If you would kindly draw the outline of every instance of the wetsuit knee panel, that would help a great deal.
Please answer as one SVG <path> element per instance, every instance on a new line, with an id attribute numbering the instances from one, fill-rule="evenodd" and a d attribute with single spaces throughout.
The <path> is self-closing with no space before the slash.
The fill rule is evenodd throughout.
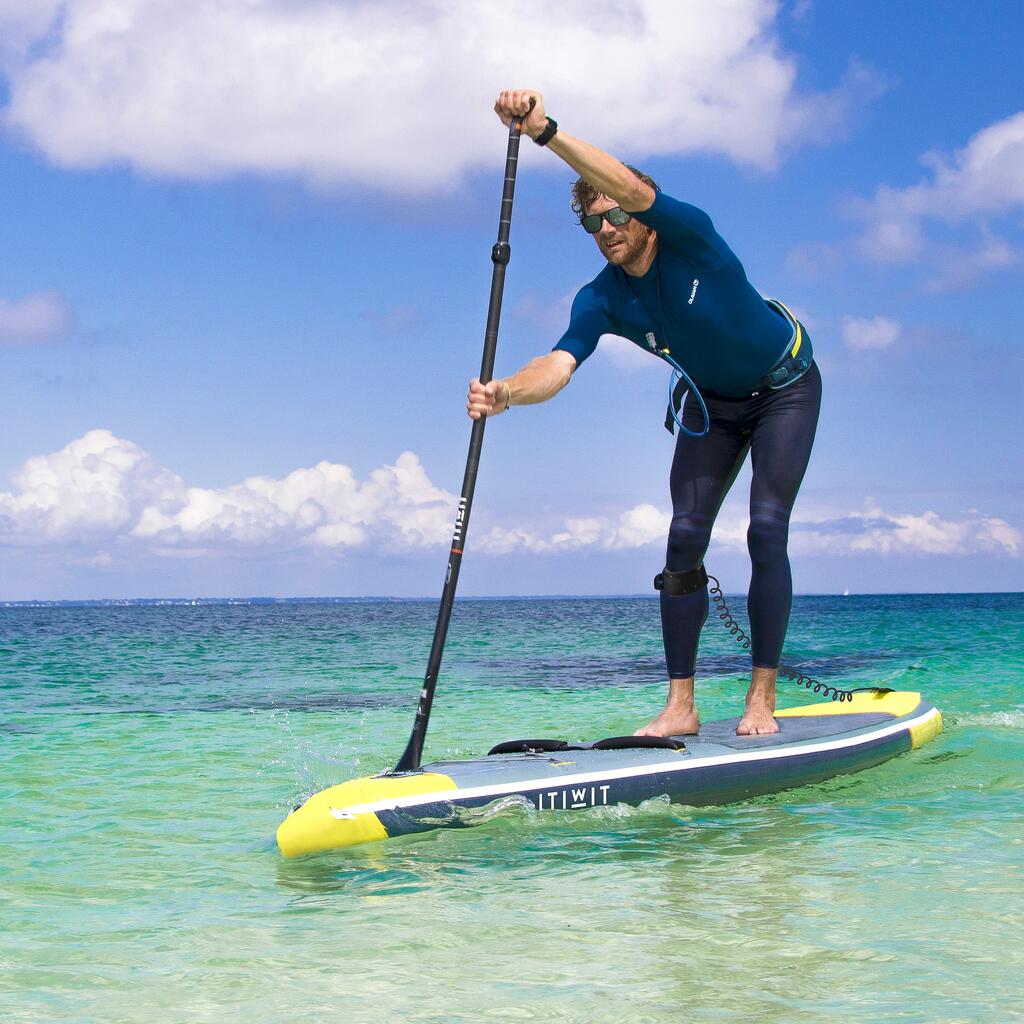
<path id="1" fill-rule="evenodd" d="M 748 550 L 752 558 L 756 560 L 780 556 L 785 557 L 788 544 L 789 523 L 788 516 L 783 519 L 773 516 L 751 515 L 747 533 Z"/>
<path id="2" fill-rule="evenodd" d="M 712 517 L 693 513 L 682 513 L 673 516 L 668 534 L 668 562 L 674 565 L 693 566 L 701 560 L 709 544 L 714 521 Z"/>

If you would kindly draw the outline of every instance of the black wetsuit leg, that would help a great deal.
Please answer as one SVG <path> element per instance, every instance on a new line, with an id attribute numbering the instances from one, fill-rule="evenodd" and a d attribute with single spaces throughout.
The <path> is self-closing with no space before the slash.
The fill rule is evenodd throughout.
<path id="1" fill-rule="evenodd" d="M 745 459 L 750 443 L 750 436 L 742 430 L 731 415 L 722 415 L 717 407 L 723 404 L 705 395 L 710 415 L 709 434 L 697 439 L 679 431 L 670 477 L 673 512 L 666 553 L 666 568 L 676 572 L 696 568 L 702 562 L 718 511 Z M 694 675 L 699 635 L 708 613 L 709 598 L 706 587 L 687 595 L 670 596 L 662 589 L 660 597 L 662 631 L 669 678 L 687 678 Z M 698 433 L 704 426 L 698 402 L 689 399 L 683 408 L 682 421 L 690 429 Z"/>
<path id="2" fill-rule="evenodd" d="M 748 543 L 753 567 L 747 608 L 751 623 L 753 665 L 777 668 L 792 602 L 792 585 L 787 550 L 789 517 L 810 456 L 820 407 L 821 379 L 814 364 L 802 378 L 788 387 L 737 400 L 705 394 L 711 421 L 710 434 L 696 439 L 679 432 L 670 480 L 673 508 L 665 565 L 674 572 L 695 568 L 703 560 L 717 513 L 747 454 L 752 449 L 753 472 Z M 698 639 L 708 611 L 707 589 L 675 598 L 661 593 L 662 627 L 669 678 L 684 678 L 694 674 Z M 704 423 L 697 402 L 687 401 L 682 420 L 691 430 L 700 430 Z"/>
<path id="3" fill-rule="evenodd" d="M 752 567 L 748 604 L 752 644 L 752 663 L 754 667 L 778 668 L 792 604 L 792 580 L 787 550 L 790 516 L 809 461 L 815 435 L 821 400 L 821 377 L 814 363 L 794 385 L 750 400 L 761 403 L 751 424 L 751 456 L 753 473 L 750 496 L 750 517 L 747 538 Z"/>

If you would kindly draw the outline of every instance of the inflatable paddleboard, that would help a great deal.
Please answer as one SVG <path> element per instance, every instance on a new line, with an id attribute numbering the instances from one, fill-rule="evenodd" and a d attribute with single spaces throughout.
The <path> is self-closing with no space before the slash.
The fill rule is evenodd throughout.
<path id="1" fill-rule="evenodd" d="M 473 759 L 433 762 L 412 773 L 390 773 L 348 781 L 317 793 L 293 811 L 277 830 L 277 842 L 286 858 L 441 828 L 464 827 L 478 823 L 515 802 L 545 812 L 566 812 L 620 804 L 636 805 L 655 797 L 668 796 L 672 802 L 693 806 L 727 804 L 860 771 L 927 743 L 941 731 L 941 712 L 922 700 L 918 692 L 856 692 L 850 702 L 817 704 L 776 711 L 779 733 L 769 736 L 737 737 L 737 718 L 703 724 L 697 735 L 672 738 L 620 737 L 576 745 L 559 740 L 516 740 L 500 744 L 487 755 Z"/>

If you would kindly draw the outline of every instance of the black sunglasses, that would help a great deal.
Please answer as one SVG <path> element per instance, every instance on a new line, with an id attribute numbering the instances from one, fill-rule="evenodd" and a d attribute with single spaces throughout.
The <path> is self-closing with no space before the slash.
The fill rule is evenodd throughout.
<path id="1" fill-rule="evenodd" d="M 623 226 L 632 219 L 632 215 L 624 211 L 619 207 L 614 207 L 599 214 L 591 214 L 581 217 L 580 224 L 588 234 L 597 234 L 601 229 L 603 219 L 607 219 L 608 223 L 615 227 Z"/>

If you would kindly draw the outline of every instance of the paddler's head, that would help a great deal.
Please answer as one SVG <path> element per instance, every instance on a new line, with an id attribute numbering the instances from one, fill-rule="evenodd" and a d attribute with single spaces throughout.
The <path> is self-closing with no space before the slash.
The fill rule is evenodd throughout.
<path id="1" fill-rule="evenodd" d="M 620 208 L 614 200 L 599 192 L 582 178 L 578 178 L 572 187 L 572 207 L 585 231 L 592 235 L 603 256 L 613 265 L 627 267 L 640 261 L 657 240 L 654 231 L 640 223 Z M 637 169 L 629 166 L 630 170 L 642 181 L 658 191 L 658 186 L 650 177 Z"/>

